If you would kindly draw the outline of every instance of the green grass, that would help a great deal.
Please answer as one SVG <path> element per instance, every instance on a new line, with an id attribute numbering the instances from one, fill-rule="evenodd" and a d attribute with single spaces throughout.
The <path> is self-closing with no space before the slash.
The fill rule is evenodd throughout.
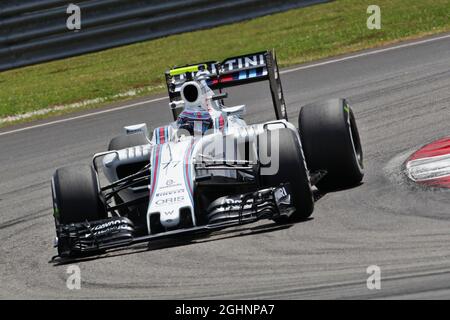
<path id="1" fill-rule="evenodd" d="M 133 89 L 140 88 L 138 96 L 163 92 L 164 71 L 172 65 L 191 63 L 214 59 L 220 60 L 233 55 L 273 48 L 277 50 L 279 63 L 282 67 L 395 42 L 400 40 L 416 38 L 426 35 L 450 31 L 450 0 L 379 0 L 375 1 L 351 0 L 338 0 L 333 2 L 294 10 L 221 27 L 177 35 L 53 62 L 23 68 L 0 73 L 0 118 L 37 110 L 51 106 L 68 104 L 101 97 L 106 100 L 88 106 L 89 108 L 98 107 L 110 102 L 125 99 L 114 95 Z M 377 4 L 381 7 L 382 25 L 381 30 L 369 30 L 366 26 L 367 15 L 366 10 L 369 4 Z M 58 111 L 50 114 L 74 111 L 72 110 Z"/>

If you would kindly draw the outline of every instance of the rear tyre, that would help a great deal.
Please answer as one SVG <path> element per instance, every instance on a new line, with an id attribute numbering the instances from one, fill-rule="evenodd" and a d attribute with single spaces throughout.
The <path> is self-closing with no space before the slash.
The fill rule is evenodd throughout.
<path id="1" fill-rule="evenodd" d="M 108 151 L 115 150 L 119 150 L 131 147 L 148 144 L 149 142 L 146 137 L 142 132 L 138 132 L 138 133 L 131 134 L 118 136 L 112 139 L 109 144 L 108 149 Z"/>
<path id="2" fill-rule="evenodd" d="M 52 189 L 55 221 L 57 225 L 62 224 L 76 223 L 88 221 L 93 221 L 107 218 L 107 213 L 104 204 L 99 195 L 99 185 L 97 175 L 91 166 L 75 166 L 71 167 L 65 167 L 57 169 L 52 180 Z"/>
<path id="3" fill-rule="evenodd" d="M 279 160 L 278 172 L 272 175 L 261 175 L 261 179 L 263 187 L 276 187 L 283 183 L 289 183 L 291 192 L 292 200 L 296 210 L 288 219 L 284 218 L 274 219 L 278 223 L 288 223 L 301 221 L 306 219 L 312 214 L 314 207 L 314 201 L 305 162 L 303 156 L 302 150 L 295 132 L 286 128 L 275 130 L 279 133 L 278 146 L 271 144 L 271 140 L 266 132 L 262 134 L 258 137 L 259 143 L 259 148 L 260 152 L 265 152 L 266 145 L 271 155 L 278 151 L 279 153 L 278 162 Z M 271 134 L 275 133 L 272 130 Z"/>
<path id="4" fill-rule="evenodd" d="M 311 171 L 326 170 L 327 174 L 317 184 L 317 188 L 323 190 L 332 190 L 351 187 L 360 183 L 364 175 L 363 162 L 363 153 L 357 126 L 352 110 L 345 99 L 333 99 L 331 100 L 315 103 L 302 107 L 299 116 L 299 127 L 301 140 L 308 167 Z"/>

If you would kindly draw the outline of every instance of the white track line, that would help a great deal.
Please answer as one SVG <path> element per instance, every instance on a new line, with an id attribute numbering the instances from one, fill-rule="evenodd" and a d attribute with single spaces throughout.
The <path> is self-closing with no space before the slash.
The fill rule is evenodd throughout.
<path id="1" fill-rule="evenodd" d="M 436 41 L 445 39 L 450 38 L 450 34 L 442 36 L 428 39 L 420 40 L 404 44 L 402 44 L 386 48 L 381 49 L 371 50 L 371 51 L 339 58 L 326 61 L 298 67 L 281 71 L 280 74 L 285 74 L 297 71 L 330 64 L 335 63 L 366 56 L 387 52 L 393 50 L 414 46 Z"/>
<path id="2" fill-rule="evenodd" d="M 344 57 L 298 67 L 281 71 L 280 74 L 285 74 L 289 73 L 321 66 L 353 59 L 361 57 L 373 55 L 386 52 L 393 50 L 424 44 L 450 38 L 450 34 L 442 36 L 426 39 L 416 41 L 385 48 L 352 55 Z M 166 100 L 168 97 L 162 97 L 160 98 L 156 98 L 114 108 L 105 110 L 91 112 L 83 115 L 52 121 L 13 130 L 4 132 L 0 132 L 0 136 L 6 135 L 33 129 L 74 120 L 85 118 L 97 115 L 126 109 L 145 104 Z"/>
<path id="3" fill-rule="evenodd" d="M 118 111 L 134 107 L 146 104 L 160 101 L 168 99 L 167 97 L 162 97 L 143 101 L 118 107 L 105 110 L 98 111 L 92 112 L 78 116 L 57 120 L 36 125 L 35 125 L 4 132 L 0 132 L 0 136 L 28 130 L 38 128 L 55 124 L 62 123 L 78 119 L 80 119 L 102 114 Z"/>

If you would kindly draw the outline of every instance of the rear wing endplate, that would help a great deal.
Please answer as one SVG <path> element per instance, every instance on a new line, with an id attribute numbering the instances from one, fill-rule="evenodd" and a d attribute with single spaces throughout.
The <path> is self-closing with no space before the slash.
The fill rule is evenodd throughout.
<path id="1" fill-rule="evenodd" d="M 210 74 L 207 84 L 212 90 L 220 90 L 229 87 L 242 85 L 255 82 L 268 81 L 275 113 L 277 119 L 287 119 L 287 113 L 275 52 L 274 50 L 271 51 L 265 51 L 227 58 L 223 62 L 209 61 L 196 64 L 179 67 L 175 67 L 165 72 L 165 74 L 171 109 L 175 121 L 178 113 L 176 110 L 177 104 L 173 102 L 181 101 L 180 90 L 181 85 L 189 78 L 193 77 L 197 72 L 207 70 Z"/>

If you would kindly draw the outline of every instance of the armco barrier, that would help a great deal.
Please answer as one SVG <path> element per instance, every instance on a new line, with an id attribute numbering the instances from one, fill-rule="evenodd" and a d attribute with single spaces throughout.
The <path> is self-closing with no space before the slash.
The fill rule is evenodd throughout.
<path id="1" fill-rule="evenodd" d="M 143 0 L 100 0 L 78 1 L 46 0 L 1 0 L 0 5 L 0 71 L 100 50 L 165 36 L 234 22 L 299 7 L 324 2 L 328 0 L 172 0 L 167 1 Z M 77 31 L 68 30 L 66 23 L 69 16 L 67 9 L 72 2 L 81 8 L 81 29 Z"/>

